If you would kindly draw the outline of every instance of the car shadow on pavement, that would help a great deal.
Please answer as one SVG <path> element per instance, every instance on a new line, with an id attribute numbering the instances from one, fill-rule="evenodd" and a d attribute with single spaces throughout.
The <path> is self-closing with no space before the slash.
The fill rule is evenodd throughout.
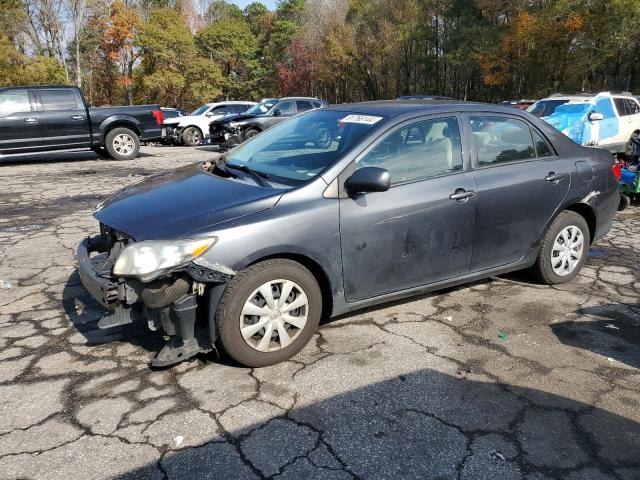
<path id="1" fill-rule="evenodd" d="M 82 284 L 76 268 L 67 281 L 63 290 L 63 309 L 79 333 L 85 337 L 87 345 L 98 345 L 122 340 L 143 348 L 148 351 L 153 352 L 159 351 L 165 343 L 160 335 L 154 332 L 149 332 L 147 325 L 140 322 L 104 330 L 98 328 L 97 323 L 106 311 L 98 302 L 94 300 Z"/>
<path id="2" fill-rule="evenodd" d="M 63 151 L 35 153 L 26 155 L 9 158 L 0 158 L 0 167 L 11 165 L 47 163 L 78 161 L 92 161 L 99 160 L 107 162 L 118 162 L 108 158 L 102 158 L 96 154 L 89 150 L 83 150 L 81 151 Z M 147 153 L 140 152 L 136 158 L 153 157 L 154 155 Z"/>
<path id="3" fill-rule="evenodd" d="M 558 323 L 551 326 L 553 332 L 563 344 L 590 351 L 625 364 L 635 368 L 640 368 L 640 304 L 608 304 L 580 309 L 574 313 L 602 319 L 573 321 Z"/>
<path id="4" fill-rule="evenodd" d="M 247 420 L 244 426 L 227 431 L 205 439 L 188 435 L 184 425 L 176 424 L 163 432 L 163 458 L 115 477 L 119 479 L 159 478 L 180 479 L 246 479 L 252 478 L 323 479 L 361 478 L 392 479 L 509 479 L 532 478 L 579 479 L 640 478 L 640 424 L 630 419 L 578 401 L 538 390 L 488 381 L 487 377 L 452 371 L 445 373 L 428 369 L 422 369 L 381 380 L 385 366 L 372 358 L 367 366 L 365 352 L 361 358 L 345 358 L 345 371 L 340 374 L 341 381 L 320 385 L 312 372 L 302 374 L 287 388 L 297 388 L 297 406 L 278 416 L 268 415 L 256 423 Z M 216 397 L 216 370 L 212 368 L 208 392 Z M 184 441 L 183 448 L 176 450 L 172 441 L 178 434 Z M 304 394 L 324 398 L 310 403 Z"/>

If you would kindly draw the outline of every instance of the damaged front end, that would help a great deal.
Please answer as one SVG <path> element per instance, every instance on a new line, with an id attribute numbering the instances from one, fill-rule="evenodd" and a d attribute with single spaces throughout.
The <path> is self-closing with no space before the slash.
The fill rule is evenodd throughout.
<path id="1" fill-rule="evenodd" d="M 218 271 L 196 263 L 199 257 L 217 242 L 215 237 L 170 241 L 148 241 L 136 242 L 130 237 L 101 223 L 99 235 L 87 238 L 79 245 L 77 252 L 79 275 L 85 287 L 96 300 L 109 310 L 98 322 L 99 328 L 106 329 L 141 321 L 145 322 L 152 331 L 163 330 L 168 339 L 166 344 L 153 360 L 151 365 L 159 367 L 170 365 L 192 357 L 197 354 L 212 351 L 215 338 L 214 326 L 207 321 L 201 326 L 197 325 L 198 307 L 208 307 L 204 297 L 221 293 L 234 272 L 228 270 Z"/>
<path id="2" fill-rule="evenodd" d="M 243 126 L 239 125 L 234 122 L 212 122 L 209 129 L 210 137 L 210 141 L 212 144 L 219 145 L 226 148 L 231 148 L 244 142 L 245 139 Z"/>

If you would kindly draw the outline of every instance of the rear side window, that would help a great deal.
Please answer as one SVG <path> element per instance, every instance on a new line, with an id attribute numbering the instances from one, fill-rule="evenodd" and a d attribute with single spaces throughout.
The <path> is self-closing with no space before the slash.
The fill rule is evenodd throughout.
<path id="1" fill-rule="evenodd" d="M 535 158 L 536 154 L 529 126 L 522 121 L 509 118 L 489 116 L 471 116 L 470 121 L 477 152 L 479 166 L 489 166 L 504 163 Z"/>
<path id="2" fill-rule="evenodd" d="M 536 149 L 537 157 L 549 157 L 554 155 L 552 149 L 543 138 L 535 131 L 532 132 Z"/>
<path id="3" fill-rule="evenodd" d="M 297 101 L 297 106 L 298 112 L 302 112 L 310 110 L 314 108 L 311 102 L 307 101 Z"/>
<path id="4" fill-rule="evenodd" d="M 43 110 L 46 111 L 74 110 L 78 108 L 76 96 L 73 90 L 65 89 L 44 89 L 42 90 L 38 90 Z"/>
<path id="5" fill-rule="evenodd" d="M 425 179 L 462 170 L 462 160 L 460 134 L 456 118 L 441 118 L 417 122 L 401 128 L 390 134 L 356 164 L 358 169 L 370 166 L 374 166 L 384 168 L 390 172 L 392 184 L 396 184 Z"/>
<path id="6" fill-rule="evenodd" d="M 640 106 L 637 101 L 636 101 L 632 99 L 625 99 L 625 100 L 627 107 L 627 111 L 629 115 L 632 115 L 640 113 Z"/>
<path id="7" fill-rule="evenodd" d="M 7 91 L 0 93 L 0 117 L 7 117 L 19 113 L 23 113 L 30 112 L 31 110 L 28 93 L 27 90 L 14 90 L 12 91 Z"/>

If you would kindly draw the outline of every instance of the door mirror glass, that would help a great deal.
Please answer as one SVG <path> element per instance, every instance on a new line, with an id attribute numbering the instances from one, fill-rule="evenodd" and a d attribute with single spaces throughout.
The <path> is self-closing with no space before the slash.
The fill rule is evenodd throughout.
<path id="1" fill-rule="evenodd" d="M 595 112 L 591 112 L 588 116 L 589 121 L 600 121 L 604 119 L 604 117 L 602 113 Z"/>
<path id="2" fill-rule="evenodd" d="M 355 172 L 346 180 L 344 185 L 346 190 L 349 195 L 353 195 L 358 193 L 379 192 L 387 191 L 390 188 L 391 180 L 390 172 L 385 169 L 377 167 L 364 167 Z"/>

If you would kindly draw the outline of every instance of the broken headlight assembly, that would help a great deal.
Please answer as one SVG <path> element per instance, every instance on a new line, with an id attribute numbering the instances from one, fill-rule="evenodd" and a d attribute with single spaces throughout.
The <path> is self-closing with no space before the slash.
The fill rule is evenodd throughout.
<path id="1" fill-rule="evenodd" d="M 117 276 L 136 277 L 145 283 L 152 280 L 174 268 L 184 266 L 204 253 L 216 243 L 218 237 L 207 237 L 209 238 L 188 239 L 169 241 L 163 241 L 149 240 L 131 244 L 124 248 L 118 257 L 113 268 L 113 274 Z"/>

